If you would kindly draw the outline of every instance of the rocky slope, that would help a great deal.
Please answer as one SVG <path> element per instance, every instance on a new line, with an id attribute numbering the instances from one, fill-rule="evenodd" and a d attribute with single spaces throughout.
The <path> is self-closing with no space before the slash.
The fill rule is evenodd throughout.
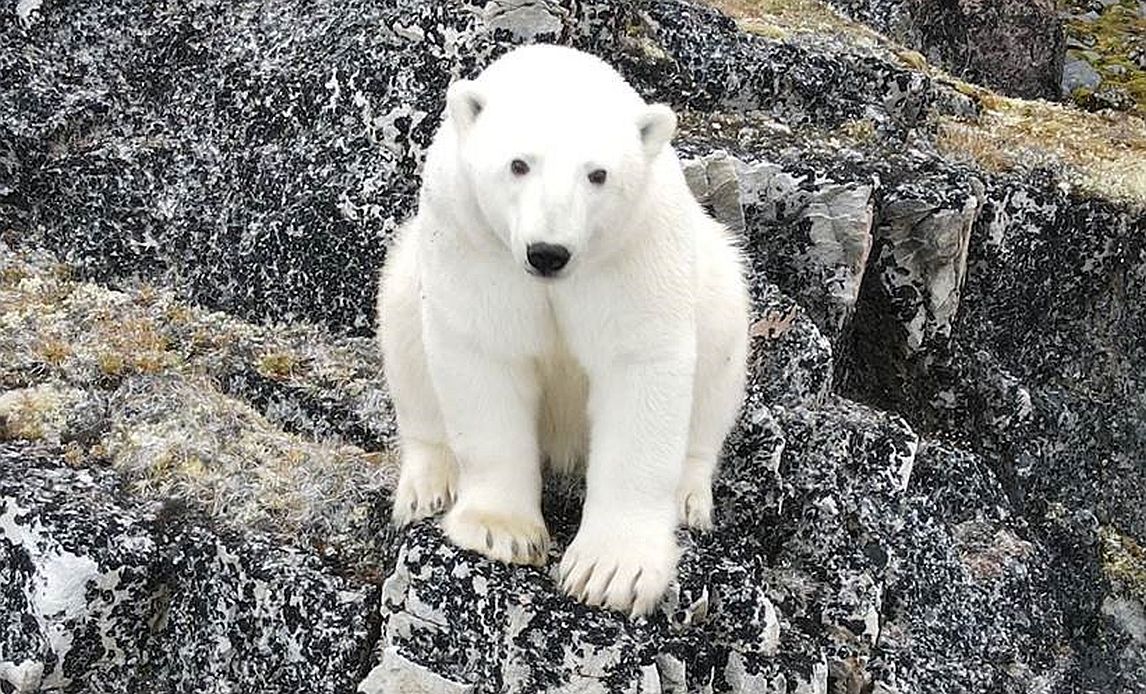
<path id="1" fill-rule="evenodd" d="M 1011 100 L 943 75 L 887 39 L 813 4 L 720 3 L 736 19 L 684 2 L 216 3 L 20 2 L 0 12 L 0 425 L 0 691 L 86 691 L 645 692 L 1146 692 L 1146 221 L 1146 130 L 1133 116 L 1092 116 L 1049 105 Z M 544 569 L 508 568 L 451 548 L 429 522 L 398 534 L 385 524 L 394 472 L 392 419 L 370 334 L 375 272 L 396 224 L 411 212 L 422 153 L 438 120 L 444 86 L 519 41 L 562 41 L 608 57 L 650 98 L 671 102 L 683 115 L 679 146 L 695 193 L 742 237 L 752 263 L 755 316 L 750 390 L 717 486 L 717 531 L 687 536 L 680 577 L 660 613 L 635 623 L 567 601 Z M 556 556 L 576 528 L 579 488 L 555 480 L 545 499 Z"/>

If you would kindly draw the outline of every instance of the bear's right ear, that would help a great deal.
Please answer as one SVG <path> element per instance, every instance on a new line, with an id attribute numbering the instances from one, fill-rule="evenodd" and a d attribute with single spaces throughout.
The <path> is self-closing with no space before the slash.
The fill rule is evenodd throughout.
<path id="1" fill-rule="evenodd" d="M 484 97 L 479 91 L 476 84 L 469 80 L 458 80 L 451 84 L 447 92 L 446 98 L 449 117 L 459 136 L 464 135 L 472 125 L 484 107 Z"/>
<path id="2" fill-rule="evenodd" d="M 671 140 L 677 126 L 677 117 L 669 106 L 662 104 L 653 104 L 645 107 L 638 117 L 637 125 L 641 141 L 646 155 L 650 158 L 655 157 Z"/>

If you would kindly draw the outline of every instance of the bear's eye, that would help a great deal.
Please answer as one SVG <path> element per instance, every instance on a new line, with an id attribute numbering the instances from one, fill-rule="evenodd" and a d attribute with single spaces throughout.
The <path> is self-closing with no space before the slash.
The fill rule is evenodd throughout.
<path id="1" fill-rule="evenodd" d="M 603 169 L 598 169 L 588 173 L 588 180 L 595 185 L 602 185 L 605 183 L 607 176 L 607 172 Z"/>
<path id="2" fill-rule="evenodd" d="M 520 159 L 513 159 L 510 166 L 511 172 L 516 176 L 523 176 L 529 172 L 530 168 L 526 162 Z"/>

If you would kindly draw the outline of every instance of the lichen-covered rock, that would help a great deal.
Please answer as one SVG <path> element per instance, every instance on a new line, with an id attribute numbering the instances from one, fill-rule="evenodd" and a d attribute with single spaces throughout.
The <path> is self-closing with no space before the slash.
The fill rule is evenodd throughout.
<path id="1" fill-rule="evenodd" d="M 829 0 L 834 7 L 921 52 L 931 62 L 966 80 L 989 86 L 1009 95 L 1027 98 L 1057 99 L 1064 52 L 1064 32 L 1054 0 L 989 0 L 977 2 L 948 2 L 941 0 Z"/>
<path id="2" fill-rule="evenodd" d="M 6 579 L 0 592 L 0 686 L 6 691 L 158 691 L 227 691 L 259 684 L 271 691 L 346 691 L 357 682 L 371 640 L 373 588 L 344 579 L 313 554 L 289 549 L 256 537 L 241 537 L 214 529 L 195 510 L 187 517 L 179 512 L 180 502 L 144 503 L 125 490 L 118 474 L 87 461 L 67 462 L 59 448 L 20 442 L 0 442 L 0 575 Z"/>
<path id="3" fill-rule="evenodd" d="M 591 691 L 613 692 L 700 691 L 827 691 L 829 666 L 846 659 L 866 661 L 874 650 L 881 623 L 881 586 L 896 517 L 883 511 L 897 504 L 910 476 L 918 439 L 903 422 L 843 401 L 819 410 L 752 404 L 730 445 L 727 464 L 717 487 L 717 530 L 710 535 L 682 536 L 687 552 L 661 613 L 632 623 L 622 615 L 588 608 L 562 595 L 546 569 L 508 567 L 448 545 L 433 526 L 424 522 L 406 534 L 397 567 L 384 586 L 378 679 L 394 668 L 386 653 L 400 654 L 409 677 L 423 668 L 448 678 L 457 688 L 472 684 L 474 692 Z M 547 492 L 546 513 L 559 552 L 575 533 L 580 501 L 577 490 L 558 485 Z"/>
<path id="4" fill-rule="evenodd" d="M 770 22 L 756 3 L 718 2 L 739 18 L 679 0 L 605 2 L 307 3 L 75 4 L 45 1 L 0 5 L 0 688 L 4 691 L 721 692 L 1146 692 L 1146 516 L 1146 215 L 1146 133 L 1139 122 L 1007 99 L 943 76 L 871 32 L 850 28 L 812 1 L 777 8 Z M 437 124 L 445 85 L 521 41 L 563 41 L 609 58 L 647 98 L 671 102 L 682 115 L 678 144 L 694 194 L 741 237 L 750 272 L 753 312 L 750 382 L 741 419 L 727 443 L 715 492 L 717 529 L 706 535 L 681 534 L 681 571 L 660 611 L 638 622 L 576 604 L 557 591 L 547 569 L 505 567 L 449 545 L 430 521 L 400 533 L 387 524 L 395 426 L 372 340 L 372 292 L 387 239 L 412 209 L 423 150 Z M 552 480 L 544 499 L 556 557 L 577 529 L 581 493 L 576 481 Z M 957 10 L 980 22 L 995 6 Z"/>
<path id="5" fill-rule="evenodd" d="M 537 3 L 510 13 L 493 2 L 423 3 L 406 0 L 388 5 L 348 6 L 289 2 L 277 4 L 271 32 L 259 4 L 201 3 L 170 14 L 165 3 L 135 3 L 131 9 L 43 5 L 23 19 L 7 9 L 0 17 L 0 42 L 14 49 L 0 54 L 0 87 L 13 96 L 0 105 L 0 150 L 11 181 L 0 190 L 0 225 L 9 239 L 32 239 L 56 251 L 87 278 L 138 276 L 159 279 L 198 301 L 258 320 L 303 318 L 363 334 L 372 325 L 372 289 L 386 240 L 411 210 L 417 188 L 416 173 L 441 113 L 441 96 L 451 78 L 471 74 L 517 40 L 562 40 L 611 58 L 648 97 L 697 108 L 760 109 L 791 122 L 831 126 L 868 117 L 893 130 L 924 121 L 943 86 L 890 61 L 853 59 L 740 33 L 731 20 L 707 8 L 674 2 L 632 3 Z M 98 114 L 112 114 L 116 127 L 103 125 Z"/>

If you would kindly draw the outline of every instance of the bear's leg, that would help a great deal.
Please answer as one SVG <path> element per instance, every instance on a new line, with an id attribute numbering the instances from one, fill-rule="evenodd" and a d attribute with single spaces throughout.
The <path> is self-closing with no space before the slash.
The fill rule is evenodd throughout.
<path id="1" fill-rule="evenodd" d="M 447 443 L 446 433 L 440 410 L 432 389 L 420 333 L 420 320 L 395 334 L 393 338 L 383 337 L 386 379 L 394 400 L 399 430 L 401 463 L 399 479 L 393 500 L 392 520 L 399 526 L 447 510 L 454 502 L 457 485 L 457 465 Z M 392 313 L 386 325 L 395 327 L 400 323 Z"/>
<path id="2" fill-rule="evenodd" d="M 547 559 L 549 536 L 540 511 L 541 470 L 537 436 L 537 421 L 540 390 L 535 365 L 528 359 L 501 361 L 454 340 L 443 340 L 429 351 L 431 375 L 442 406 L 446 426 L 459 466 L 457 500 L 443 520 L 443 529 L 454 544 L 504 562 L 544 565 Z"/>
<path id="3" fill-rule="evenodd" d="M 580 529 L 563 557 L 559 577 L 564 591 L 591 605 L 604 605 L 640 616 L 655 608 L 673 577 L 679 553 L 675 538 L 677 519 L 675 496 L 686 451 L 693 371 L 691 357 L 662 362 L 636 363 L 625 359 L 590 373 L 589 418 L 593 424 L 586 480 L 586 496 Z"/>
<path id="4" fill-rule="evenodd" d="M 586 409 L 588 383 L 584 372 L 569 354 L 559 353 L 541 360 L 540 374 L 543 392 L 539 426 L 539 432 L 541 449 L 553 472 L 565 476 L 583 472 L 588 449 L 588 425 Z"/>
<path id="5" fill-rule="evenodd" d="M 712 515 L 713 506 L 712 483 L 719 454 L 740 408 L 745 384 L 746 337 L 738 334 L 733 336 L 734 344 L 720 348 L 705 349 L 699 362 L 694 386 L 688 451 L 677 493 L 679 520 L 691 528 L 706 531 L 713 528 Z"/>
<path id="6" fill-rule="evenodd" d="M 379 296 L 379 335 L 383 353 L 385 377 L 395 405 L 400 439 L 400 468 L 399 481 L 393 498 L 392 521 L 399 526 L 447 510 L 454 501 L 457 479 L 457 465 L 448 446 L 445 428 L 428 372 L 422 334 L 422 325 L 418 282 L 412 261 L 412 245 L 406 241 L 395 248 Z"/>

